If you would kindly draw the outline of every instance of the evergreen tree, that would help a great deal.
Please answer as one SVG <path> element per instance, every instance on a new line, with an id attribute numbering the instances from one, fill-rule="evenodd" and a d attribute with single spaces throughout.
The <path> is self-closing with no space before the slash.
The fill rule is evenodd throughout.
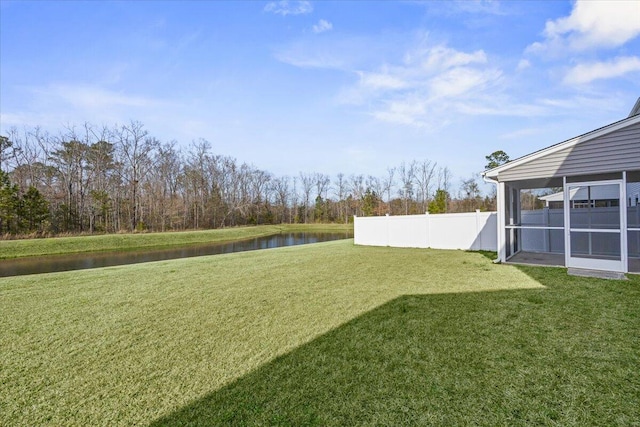
<path id="1" fill-rule="evenodd" d="M 509 156 L 503 150 L 498 150 L 485 157 L 487 164 L 485 165 L 485 169 L 492 169 L 510 161 Z"/>
<path id="2" fill-rule="evenodd" d="M 429 213 L 446 213 L 447 209 L 447 202 L 449 198 L 449 195 L 447 191 L 440 189 L 438 189 L 435 194 L 434 198 L 429 204 L 428 209 Z"/>
<path id="3" fill-rule="evenodd" d="M 0 170 L 0 233 L 13 233 L 17 232 L 18 218 L 20 199 L 19 197 L 18 186 L 10 182 L 8 174 Z"/>
<path id="4" fill-rule="evenodd" d="M 20 211 L 21 227 L 25 232 L 42 231 L 42 223 L 49 218 L 49 204 L 40 192 L 35 187 L 30 186 L 27 191 L 23 196 L 20 205 Z"/>
<path id="5" fill-rule="evenodd" d="M 9 154 L 5 155 L 5 151 L 9 151 L 9 149 L 11 149 L 13 145 L 12 141 L 7 137 L 5 136 L 0 136 L 0 170 L 2 169 L 2 165 L 8 156 L 8 155 Z"/>
<path id="6" fill-rule="evenodd" d="M 314 217 L 315 222 L 319 222 L 319 223 L 327 221 L 327 213 L 326 204 L 322 197 L 318 195 L 315 200 Z"/>
<path id="7" fill-rule="evenodd" d="M 380 200 L 376 192 L 368 188 L 362 198 L 362 211 L 365 216 L 372 216 L 376 209 Z"/>

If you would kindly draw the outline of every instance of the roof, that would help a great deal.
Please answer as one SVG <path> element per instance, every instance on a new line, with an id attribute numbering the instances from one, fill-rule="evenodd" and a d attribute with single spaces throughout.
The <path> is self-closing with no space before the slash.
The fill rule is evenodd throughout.
<path id="1" fill-rule="evenodd" d="M 513 160 L 506 163 L 495 168 L 484 171 L 481 175 L 488 178 L 497 178 L 499 173 L 532 161 L 564 149 L 605 135 L 634 124 L 640 123 L 640 97 L 631 112 L 631 114 L 626 118 L 597 129 L 576 137 L 564 141 Z"/>
<path id="2" fill-rule="evenodd" d="M 593 189 L 594 192 L 591 197 L 596 200 L 601 200 L 614 199 L 618 198 L 617 192 L 606 186 L 600 186 Z M 564 202 L 564 191 L 558 192 L 538 197 L 541 200 L 547 202 Z M 586 187 L 576 188 L 575 187 L 570 189 L 570 199 L 573 200 L 587 199 L 586 191 Z M 633 198 L 637 197 L 640 193 L 640 182 L 632 182 L 627 184 L 626 192 L 628 197 Z"/>
<path id="3" fill-rule="evenodd" d="M 617 189 L 605 186 L 591 187 L 591 198 L 594 200 L 601 200 L 616 199 L 619 197 Z M 585 200 L 589 198 L 587 192 L 587 187 L 574 188 L 570 189 L 570 200 Z M 564 191 L 559 192 L 539 197 L 540 200 L 551 202 L 552 201 L 564 201 Z"/>
<path id="4" fill-rule="evenodd" d="M 640 114 L 640 97 L 639 97 L 631 111 L 628 117 L 631 117 Z"/>

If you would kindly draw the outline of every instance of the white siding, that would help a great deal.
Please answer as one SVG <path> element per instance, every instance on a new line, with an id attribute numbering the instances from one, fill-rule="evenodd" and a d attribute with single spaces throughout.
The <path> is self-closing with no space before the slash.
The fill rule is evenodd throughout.
<path id="1" fill-rule="evenodd" d="M 640 122 L 623 128 L 616 131 L 536 159 L 511 168 L 499 173 L 499 181 L 507 181 L 538 178 L 544 178 L 617 172 L 625 170 L 640 170 Z"/>

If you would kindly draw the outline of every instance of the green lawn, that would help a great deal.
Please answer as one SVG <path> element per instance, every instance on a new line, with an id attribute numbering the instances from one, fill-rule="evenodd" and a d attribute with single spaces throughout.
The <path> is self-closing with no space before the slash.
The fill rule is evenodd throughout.
<path id="1" fill-rule="evenodd" d="M 353 231 L 353 225 L 331 224 L 284 224 L 278 225 L 243 227 L 236 227 L 212 230 L 157 233 L 142 233 L 116 234 L 38 239 L 6 240 L 0 240 L 0 259 L 19 258 L 24 257 L 106 251 L 119 251 L 166 248 L 176 246 L 235 241 L 285 232 L 340 232 Z"/>
<path id="2" fill-rule="evenodd" d="M 640 276 L 621 281 L 568 277 L 564 269 L 495 265 L 483 254 L 454 251 L 360 247 L 348 240 L 260 251 L 80 271 L 0 279 L 0 425 L 466 425 L 640 425 Z"/>

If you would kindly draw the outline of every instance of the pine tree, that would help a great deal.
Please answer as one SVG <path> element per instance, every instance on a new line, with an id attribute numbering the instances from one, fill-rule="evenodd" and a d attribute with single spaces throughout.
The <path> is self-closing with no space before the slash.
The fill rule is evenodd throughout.
<path id="1" fill-rule="evenodd" d="M 16 233 L 17 231 L 19 207 L 20 201 L 18 189 L 18 186 L 10 182 L 8 174 L 0 170 L 0 233 Z"/>
<path id="2" fill-rule="evenodd" d="M 364 216 L 372 216 L 374 213 L 378 205 L 380 199 L 379 198 L 375 191 L 370 190 L 368 187 L 365 193 L 362 198 L 362 209 Z"/>
<path id="3" fill-rule="evenodd" d="M 42 225 L 49 217 L 49 204 L 40 192 L 35 187 L 30 186 L 27 191 L 23 196 L 20 205 L 20 216 L 22 229 L 26 232 L 42 231 Z"/>
<path id="4" fill-rule="evenodd" d="M 437 189 L 434 199 L 429 203 L 428 209 L 429 213 L 446 213 L 447 209 L 447 200 L 449 199 L 449 195 L 447 191 L 441 189 Z"/>

